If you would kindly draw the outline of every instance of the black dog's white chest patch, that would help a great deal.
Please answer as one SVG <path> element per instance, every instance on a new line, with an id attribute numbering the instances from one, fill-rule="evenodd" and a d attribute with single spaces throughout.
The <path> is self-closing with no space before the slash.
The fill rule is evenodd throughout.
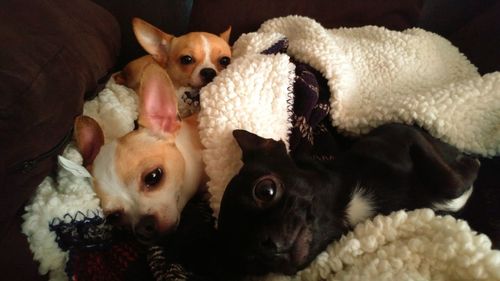
<path id="1" fill-rule="evenodd" d="M 373 216 L 375 213 L 374 199 L 372 194 L 358 185 L 352 192 L 350 201 L 347 206 L 346 211 L 346 215 L 347 223 L 352 227 L 361 222 Z"/>
<path id="2" fill-rule="evenodd" d="M 473 189 L 472 185 L 469 189 L 460 196 L 454 199 L 442 202 L 437 202 L 432 204 L 432 209 L 435 211 L 453 212 L 457 212 L 461 210 L 466 204 L 472 194 L 473 190 Z"/>
<path id="3" fill-rule="evenodd" d="M 345 215 L 346 213 L 346 224 L 352 227 L 376 215 L 377 211 L 381 206 L 377 206 L 375 195 L 365 188 L 359 185 L 357 185 L 351 193 L 350 200 L 346 208 Z M 472 185 L 467 191 L 457 198 L 439 202 L 429 203 L 427 208 L 432 208 L 434 211 L 451 213 L 455 213 L 464 208 L 472 194 L 473 190 Z"/>

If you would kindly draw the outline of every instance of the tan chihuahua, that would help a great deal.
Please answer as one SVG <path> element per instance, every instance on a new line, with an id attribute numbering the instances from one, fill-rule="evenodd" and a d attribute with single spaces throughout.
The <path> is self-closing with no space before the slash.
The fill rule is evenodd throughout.
<path id="1" fill-rule="evenodd" d="M 199 110 L 199 101 L 198 97 L 199 89 L 213 80 L 215 76 L 231 62 L 231 49 L 228 43 L 231 30 L 231 26 L 219 36 L 205 32 L 193 32 L 177 37 L 163 32 L 154 26 L 138 18 L 133 18 L 132 24 L 135 35 L 141 45 L 150 55 L 142 57 L 131 62 L 126 66 L 121 73 L 115 76 L 117 83 L 125 85 L 133 89 L 137 88 L 141 70 L 153 60 L 165 69 L 170 77 L 176 90 L 176 94 L 178 98 L 180 115 L 183 117 Z"/>
<path id="2" fill-rule="evenodd" d="M 85 166 L 93 177 L 95 191 L 101 201 L 101 206 L 107 218 L 117 224 L 130 226 L 140 241 L 147 243 L 152 242 L 157 238 L 174 230 L 179 222 L 180 214 L 188 200 L 192 198 L 201 187 L 205 186 L 206 178 L 201 153 L 202 147 L 198 131 L 197 114 L 193 115 L 181 121 L 177 118 L 177 101 L 174 86 L 165 70 L 155 63 L 150 63 L 143 66 L 139 79 L 138 93 L 139 97 L 139 129 L 131 132 L 122 137 L 105 144 L 102 130 L 92 118 L 83 116 L 77 118 L 75 122 L 75 137 L 78 149 L 82 154 Z"/>

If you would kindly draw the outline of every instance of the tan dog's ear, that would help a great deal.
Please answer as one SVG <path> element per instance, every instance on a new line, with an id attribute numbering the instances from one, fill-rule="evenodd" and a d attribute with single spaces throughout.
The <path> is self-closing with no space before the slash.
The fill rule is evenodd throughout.
<path id="1" fill-rule="evenodd" d="M 174 36 L 163 32 L 159 29 L 152 25 L 138 18 L 133 18 L 132 21 L 133 30 L 136 37 L 141 46 L 161 65 L 165 65 L 167 61 L 168 57 L 168 51 L 169 45 Z"/>
<path id="2" fill-rule="evenodd" d="M 104 143 L 104 135 L 102 129 L 96 121 L 90 117 L 84 115 L 76 117 L 74 125 L 75 128 L 74 133 L 74 138 L 75 138 L 78 151 L 82 154 L 83 160 L 83 166 L 88 168 L 92 164 Z"/>
<path id="3" fill-rule="evenodd" d="M 155 63 L 150 63 L 145 69 L 140 83 L 139 96 L 139 124 L 143 127 L 145 127 L 159 133 L 175 133 L 180 127 L 180 122 L 177 117 L 177 98 L 173 84 L 165 70 Z"/>
<path id="4" fill-rule="evenodd" d="M 125 85 L 127 80 L 123 71 L 121 71 L 113 75 L 113 78 L 116 83 L 120 85 Z"/>
<path id="5" fill-rule="evenodd" d="M 233 27 L 229 26 L 228 29 L 219 35 L 225 42 L 226 40 L 226 43 L 229 43 L 230 35 L 232 28 Z"/>

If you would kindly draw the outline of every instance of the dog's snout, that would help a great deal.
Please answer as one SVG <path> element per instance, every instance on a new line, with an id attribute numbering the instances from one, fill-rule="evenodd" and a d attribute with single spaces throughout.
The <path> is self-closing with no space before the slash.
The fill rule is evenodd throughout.
<path id="1" fill-rule="evenodd" d="M 208 83 L 212 81 L 216 75 L 216 71 L 212 68 L 203 68 L 202 70 L 201 68 L 200 74 L 204 82 L 204 83 Z"/>
<path id="2" fill-rule="evenodd" d="M 261 239 L 260 244 L 260 250 L 261 250 L 263 254 L 272 256 L 281 254 L 286 251 L 288 250 L 287 243 L 285 243 L 280 239 L 274 238 L 271 236 L 266 236 Z"/>
<path id="3" fill-rule="evenodd" d="M 261 242 L 261 248 L 266 251 L 273 252 L 274 252 L 278 251 L 279 247 L 278 243 L 277 243 L 272 239 L 268 237 L 262 241 Z"/>
<path id="4" fill-rule="evenodd" d="M 145 242 L 147 242 L 151 241 L 155 239 L 157 235 L 157 227 L 156 222 L 154 216 L 150 215 L 149 215 L 142 217 L 137 225 L 135 232 L 139 239 Z"/>

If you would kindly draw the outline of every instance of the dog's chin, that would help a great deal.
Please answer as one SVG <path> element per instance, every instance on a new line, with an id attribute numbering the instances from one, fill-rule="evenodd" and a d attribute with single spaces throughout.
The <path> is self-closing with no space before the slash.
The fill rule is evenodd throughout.
<path id="1" fill-rule="evenodd" d="M 134 235 L 137 241 L 141 244 L 145 246 L 151 246 L 159 244 L 162 240 L 167 238 L 172 232 L 170 231 L 171 232 L 159 233 L 161 232 L 156 232 L 150 236 L 147 237 L 140 234 L 141 233 L 134 232 Z"/>
<path id="2" fill-rule="evenodd" d="M 205 81 L 202 79 L 192 79 L 186 84 L 191 88 L 192 88 L 196 90 L 200 90 L 200 89 L 208 84 L 214 80 L 209 81 Z"/>
<path id="3" fill-rule="evenodd" d="M 244 257 L 246 265 L 246 270 L 245 271 L 251 275 L 263 275 L 271 272 L 284 274 L 287 275 L 293 275 L 298 271 L 308 266 L 310 262 L 315 258 L 310 256 L 310 250 L 312 238 L 312 234 L 308 227 L 303 227 L 298 233 L 292 246 L 288 250 L 281 252 L 277 252 L 273 254 L 251 254 Z"/>
<path id="4" fill-rule="evenodd" d="M 158 244 L 159 239 L 160 241 L 160 237 L 161 236 L 157 235 L 154 237 L 145 237 L 137 233 L 134 233 L 135 235 L 136 240 L 141 244 L 145 246 L 152 246 Z"/>
<path id="5" fill-rule="evenodd" d="M 147 246 L 151 246 L 159 244 L 161 241 L 167 238 L 175 232 L 178 227 L 179 223 L 179 219 L 178 218 L 176 222 L 174 225 L 167 228 L 161 228 L 147 236 L 142 235 L 138 232 L 134 230 L 133 232 L 136 239 L 140 244 Z"/>
<path id="6" fill-rule="evenodd" d="M 190 82 L 192 83 L 188 83 L 188 87 L 193 89 L 195 90 L 199 90 L 203 87 L 207 85 L 209 83 L 199 82 Z"/>

